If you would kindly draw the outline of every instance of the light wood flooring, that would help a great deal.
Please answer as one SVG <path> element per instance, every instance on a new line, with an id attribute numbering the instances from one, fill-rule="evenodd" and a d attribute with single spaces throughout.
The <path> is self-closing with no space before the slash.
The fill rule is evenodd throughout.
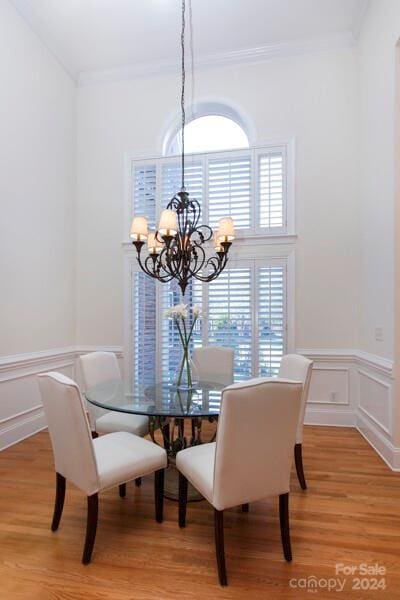
<path id="1" fill-rule="evenodd" d="M 98 599 L 173 600 L 329 598 L 400 598 L 400 474 L 392 473 L 355 429 L 306 426 L 303 452 L 308 491 L 302 492 L 293 471 L 290 507 L 293 561 L 290 565 L 284 561 L 280 541 L 277 499 L 251 504 L 249 514 L 242 513 L 239 508 L 225 511 L 225 540 L 229 586 L 223 589 L 218 585 L 214 549 L 212 509 L 205 501 L 188 505 L 187 529 L 179 530 L 177 523 L 177 503 L 166 499 L 164 523 L 160 525 L 154 521 L 153 478 L 145 478 L 140 490 L 130 483 L 125 499 L 120 499 L 117 488 L 100 495 L 99 524 L 92 565 L 83 566 L 80 561 L 85 529 L 86 500 L 83 494 L 71 486 L 67 488 L 66 502 L 60 527 L 57 533 L 50 532 L 54 495 L 54 474 L 48 433 L 43 432 L 0 453 L 0 598 L 6 600 L 17 598 L 45 600 Z M 347 577 L 344 592 L 327 591 L 324 582 L 335 577 L 335 567 L 338 563 L 357 566 L 362 563 L 378 564 L 386 569 L 386 590 L 352 590 L 352 577 Z M 314 574 L 319 586 L 317 593 L 291 587 L 290 580 L 296 580 L 299 586 Z"/>

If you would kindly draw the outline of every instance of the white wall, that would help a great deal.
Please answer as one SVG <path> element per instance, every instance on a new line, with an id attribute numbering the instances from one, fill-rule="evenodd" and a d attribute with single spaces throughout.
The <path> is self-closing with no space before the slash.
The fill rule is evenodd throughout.
<path id="1" fill-rule="evenodd" d="M 0 2 L 0 197 L 1 207 L 0 230 L 0 356 L 34 352 L 73 345 L 75 341 L 75 274 L 76 112 L 76 89 L 74 84 L 8 2 Z M 0 445 L 9 439 L 9 430 L 21 425 L 21 435 L 32 430 L 41 423 L 40 411 L 33 410 L 40 402 L 30 368 L 11 372 L 8 365 L 0 374 Z M 29 427 L 20 424 L 26 419 L 31 420 Z"/>
<path id="2" fill-rule="evenodd" d="M 362 260 L 360 330 L 360 348 L 378 355 L 393 358 L 393 348 L 394 290 L 393 285 L 394 261 L 394 230 L 393 226 L 394 204 L 394 167 L 395 83 L 395 67 L 396 47 L 400 34 L 400 3 L 396 0 L 375 0 L 370 3 L 359 41 L 360 101 L 361 117 L 361 171 L 360 175 L 361 191 L 361 204 Z M 375 339 L 375 327 L 383 328 L 383 342 Z"/>
<path id="3" fill-rule="evenodd" d="M 395 212 L 395 171 L 399 169 L 399 163 L 395 164 L 395 127 L 400 108 L 396 96 L 396 63 L 397 45 L 400 34 L 400 3 L 396 0 L 371 0 L 363 25 L 359 42 L 360 104 L 360 140 L 361 144 L 360 187 L 361 246 L 362 252 L 360 290 L 360 350 L 399 361 L 394 352 L 395 310 L 394 216 Z M 400 468 L 400 400 L 392 381 L 367 381 L 364 376 L 360 398 L 358 418 L 360 428 L 368 438 L 382 453 L 394 456 L 396 464 Z M 383 341 L 376 340 L 375 328 L 383 329 Z M 395 364 L 394 374 L 400 375 Z M 399 349 L 397 340 L 397 354 Z"/>
<path id="4" fill-rule="evenodd" d="M 337 53 L 281 59 L 258 65 L 199 69 L 196 75 L 196 98 L 223 99 L 241 107 L 254 122 L 258 144 L 277 137 L 296 137 L 297 264 L 296 315 L 296 346 L 304 348 L 355 348 L 357 339 L 357 298 L 359 263 L 358 251 L 357 158 L 357 98 L 356 51 L 349 49 Z M 127 239 L 128 223 L 123 224 L 124 170 L 124 154 L 160 154 L 162 132 L 177 109 L 179 78 L 171 74 L 127 81 L 82 87 L 78 92 L 78 320 L 77 331 L 78 343 L 122 345 L 123 336 L 123 277 L 121 240 Z"/>

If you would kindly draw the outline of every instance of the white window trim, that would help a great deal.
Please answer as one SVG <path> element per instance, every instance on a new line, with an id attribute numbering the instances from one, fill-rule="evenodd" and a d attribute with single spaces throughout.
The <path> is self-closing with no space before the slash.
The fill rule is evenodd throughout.
<path id="1" fill-rule="evenodd" d="M 270 239 L 275 241 L 279 238 L 281 243 L 294 242 L 296 235 L 295 212 L 295 137 L 290 138 L 277 138 L 256 146 L 230 151 L 202 152 L 185 156 L 188 163 L 194 156 L 199 157 L 211 155 L 224 156 L 240 156 L 243 151 L 253 152 L 257 155 L 264 150 L 285 147 L 286 153 L 286 227 L 284 232 L 278 229 L 272 233 L 262 229 L 251 234 L 245 230 L 240 230 L 235 241 L 246 242 L 264 237 L 264 244 Z M 167 156 L 145 155 L 139 156 L 126 152 L 124 160 L 124 194 L 123 227 L 124 236 L 122 243 L 124 248 L 131 244 L 128 234 L 132 217 L 132 209 L 133 187 L 132 168 L 135 163 L 156 163 L 159 170 L 162 164 L 176 161 L 177 156 Z M 156 197 L 156 216 L 160 215 L 161 207 L 160 198 Z M 251 212 L 251 219 L 254 224 L 255 210 L 254 202 L 252 203 Z"/>

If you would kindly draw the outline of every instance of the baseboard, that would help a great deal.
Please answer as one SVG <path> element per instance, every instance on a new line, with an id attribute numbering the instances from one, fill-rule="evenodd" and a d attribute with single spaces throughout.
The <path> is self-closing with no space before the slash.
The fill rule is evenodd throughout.
<path id="1" fill-rule="evenodd" d="M 394 471 L 400 471 L 400 448 L 394 446 L 390 440 L 382 433 L 377 425 L 361 413 L 359 411 L 356 416 L 356 428 L 388 466 Z"/>
<path id="2" fill-rule="evenodd" d="M 305 425 L 331 426 L 346 427 L 355 427 L 356 420 L 354 412 L 350 410 L 343 410 L 331 408 L 327 409 L 321 409 L 321 410 L 311 407 L 307 407 L 304 421 Z"/>
<path id="3" fill-rule="evenodd" d="M 42 406 L 37 406 L 2 420 L 0 423 L 0 450 L 3 450 L 33 435 L 46 428 L 46 422 L 44 412 Z"/>

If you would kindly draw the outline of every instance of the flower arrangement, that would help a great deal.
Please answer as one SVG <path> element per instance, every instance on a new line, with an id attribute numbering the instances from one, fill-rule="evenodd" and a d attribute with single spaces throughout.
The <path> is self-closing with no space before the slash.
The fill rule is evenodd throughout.
<path id="1" fill-rule="evenodd" d="M 183 352 L 181 363 L 177 372 L 176 383 L 177 387 L 182 387 L 184 377 L 186 377 L 186 383 L 185 387 L 190 388 L 192 387 L 192 377 L 189 352 L 189 347 L 190 343 L 196 323 L 200 317 L 201 313 L 201 309 L 199 305 L 194 305 L 192 311 L 193 318 L 190 326 L 188 321 L 189 313 L 188 306 L 182 303 L 169 308 L 164 313 L 164 317 L 173 320 L 176 325 L 182 346 Z"/>

